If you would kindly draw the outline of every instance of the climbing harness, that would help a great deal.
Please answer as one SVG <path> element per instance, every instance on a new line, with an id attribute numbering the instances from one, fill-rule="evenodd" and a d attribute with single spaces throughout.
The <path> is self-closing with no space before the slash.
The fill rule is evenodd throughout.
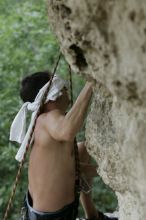
<path id="1" fill-rule="evenodd" d="M 4 215 L 3 220 L 7 220 L 8 219 L 8 215 L 10 211 L 12 204 L 12 203 L 16 190 L 19 181 L 22 173 L 22 169 L 26 158 L 27 153 L 30 148 L 32 138 L 37 119 L 41 112 L 46 99 L 46 98 L 51 86 L 53 78 L 55 74 L 61 57 L 61 53 L 60 53 L 57 60 L 56 64 L 51 77 L 50 79 L 50 83 L 48 85 L 44 94 L 42 98 L 38 112 L 35 119 L 34 125 L 32 128 L 30 136 L 28 140 L 27 146 L 22 160 L 20 163 L 17 174 L 15 180 L 10 197 L 7 205 L 6 210 Z M 76 212 L 75 215 L 77 216 L 79 200 L 80 186 L 80 170 L 79 157 L 77 143 L 77 142 L 75 137 L 74 143 L 74 147 L 75 163 L 75 174 L 76 178 L 75 183 L 75 199 L 77 204 L 76 208 Z M 72 83 L 72 74 L 70 65 L 69 65 L 70 83 L 70 88 L 71 104 L 73 104 L 73 100 Z M 21 220 L 25 220 L 27 218 L 26 215 L 26 210 L 24 206 L 21 211 Z"/>

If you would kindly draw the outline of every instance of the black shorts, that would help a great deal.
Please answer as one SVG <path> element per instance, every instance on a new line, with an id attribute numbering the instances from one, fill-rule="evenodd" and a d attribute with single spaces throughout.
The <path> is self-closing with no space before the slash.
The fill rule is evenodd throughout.
<path id="1" fill-rule="evenodd" d="M 25 205 L 27 209 L 27 219 L 30 220 L 75 220 L 77 215 L 78 209 L 78 201 L 75 201 L 65 206 L 61 209 L 57 211 L 53 212 L 42 212 L 38 211 L 33 208 L 32 207 L 32 199 L 29 193 L 29 191 L 26 195 Z"/>

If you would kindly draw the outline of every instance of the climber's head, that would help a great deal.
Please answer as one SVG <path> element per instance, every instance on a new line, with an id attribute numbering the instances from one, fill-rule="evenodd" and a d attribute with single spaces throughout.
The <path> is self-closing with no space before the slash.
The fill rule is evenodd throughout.
<path id="1" fill-rule="evenodd" d="M 48 83 L 51 77 L 51 73 L 48 71 L 44 71 L 46 72 L 40 72 L 34 73 L 24 78 L 21 83 L 20 95 L 21 99 L 25 102 L 34 102 L 35 99 L 41 88 L 45 86 L 46 83 Z M 70 102 L 69 97 L 67 91 L 66 82 L 62 79 L 59 77 L 55 75 L 53 79 L 52 86 L 52 91 L 51 89 L 49 90 L 51 94 L 52 98 L 49 101 L 45 103 L 44 108 L 47 111 L 55 107 L 59 108 L 65 111 L 66 111 L 67 108 Z"/>
<path id="2" fill-rule="evenodd" d="M 33 102 L 40 89 L 49 81 L 51 77 L 51 73 L 49 71 L 46 71 L 42 72 L 37 72 L 25 77 L 21 82 L 20 95 L 20 96 L 24 103 L 25 102 Z"/>

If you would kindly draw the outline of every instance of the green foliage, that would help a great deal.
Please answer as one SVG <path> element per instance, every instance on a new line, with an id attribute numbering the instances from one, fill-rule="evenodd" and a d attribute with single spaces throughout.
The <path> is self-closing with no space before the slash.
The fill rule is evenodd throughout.
<path id="1" fill-rule="evenodd" d="M 0 158 L 0 219 L 2 218 L 12 187 L 18 167 L 18 163 L 14 159 L 18 146 L 19 145 L 9 143 L 9 131 L 11 123 L 21 104 L 19 97 L 19 84 L 21 79 L 28 74 L 36 71 L 49 69 L 52 70 L 56 59 L 59 53 L 59 46 L 57 41 L 49 28 L 47 14 L 47 5 L 45 0 L 29 0 L 31 1 L 23 0 L 0 0 L 0 28 L 1 26 L 0 36 L 0 92 Z M 96 188 L 94 188 L 94 197 L 96 205 L 103 210 L 109 210 L 114 208 L 116 204 L 115 199 L 113 195 L 97 177 L 96 182 Z M 27 164 L 25 164 L 23 174 L 15 196 L 14 203 L 9 220 L 13 220 L 17 218 L 23 200 L 24 194 L 27 189 Z M 75 98 L 81 89 L 84 83 L 81 77 L 74 75 L 73 80 Z M 64 59 L 62 59 L 58 71 L 63 77 L 67 78 L 68 68 Z M 78 135 L 80 140 L 84 137 L 84 130 Z"/>

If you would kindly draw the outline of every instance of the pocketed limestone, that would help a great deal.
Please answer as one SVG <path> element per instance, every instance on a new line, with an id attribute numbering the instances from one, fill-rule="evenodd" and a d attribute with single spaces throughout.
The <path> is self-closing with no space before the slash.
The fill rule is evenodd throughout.
<path id="1" fill-rule="evenodd" d="M 49 21 L 60 43 L 61 49 L 67 60 L 75 71 L 80 73 L 87 79 L 93 79 L 97 81 L 94 91 L 94 95 L 91 107 L 91 111 L 88 116 L 86 130 L 86 136 L 89 153 L 95 158 L 99 166 L 98 171 L 105 183 L 109 185 L 116 193 L 118 199 L 120 220 L 142 220 L 146 219 L 146 126 L 146 4 L 145 0 L 124 0 L 126 1 L 116 0 L 49 0 L 48 11 L 49 17 Z"/>

